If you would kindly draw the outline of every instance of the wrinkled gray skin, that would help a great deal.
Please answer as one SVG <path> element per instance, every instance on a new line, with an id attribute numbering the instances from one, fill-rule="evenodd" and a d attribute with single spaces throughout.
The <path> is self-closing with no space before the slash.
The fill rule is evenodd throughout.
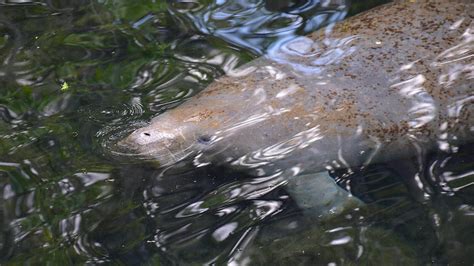
<path id="1" fill-rule="evenodd" d="M 472 140 L 474 128 L 473 118 L 474 36 L 474 7 L 471 1 L 434 1 L 419 0 L 387 4 L 318 31 L 305 37 L 298 37 L 277 48 L 271 49 L 267 56 L 259 58 L 214 82 L 207 88 L 181 105 L 154 118 L 148 126 L 136 130 L 119 144 L 143 158 L 157 161 L 162 165 L 169 165 L 186 158 L 198 166 L 208 163 L 229 165 L 258 176 L 275 176 L 273 185 L 286 184 L 298 203 L 321 201 L 317 190 L 308 190 L 308 186 L 319 187 L 324 178 L 318 178 L 325 170 L 356 167 L 411 156 L 420 151 L 436 148 L 446 151 L 455 151 L 457 145 Z M 339 198 L 337 189 L 332 193 L 335 207 L 346 204 L 347 193 Z M 316 172 L 314 180 L 308 177 Z"/>

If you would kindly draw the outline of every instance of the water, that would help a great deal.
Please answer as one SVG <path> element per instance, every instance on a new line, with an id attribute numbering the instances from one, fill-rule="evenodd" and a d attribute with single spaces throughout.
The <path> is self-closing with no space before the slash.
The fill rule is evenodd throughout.
<path id="1" fill-rule="evenodd" d="M 264 190 L 266 181 L 227 169 L 210 166 L 196 168 L 179 164 L 164 170 L 149 162 L 115 160 L 110 151 L 111 145 L 153 116 L 174 107 L 203 89 L 216 78 L 263 54 L 296 35 L 301 35 L 382 2 L 364 1 L 350 4 L 335 0 L 324 6 L 317 1 L 228 1 L 0 1 L 0 150 L 0 263 L 49 263 L 55 265 L 86 263 L 157 264 L 253 263 L 258 264 L 355 264 L 369 261 L 392 262 L 396 264 L 472 264 L 473 238 L 473 145 L 462 146 L 455 152 L 435 152 L 428 156 L 415 176 L 395 170 L 388 164 L 374 165 L 355 173 L 336 172 L 332 174 L 343 188 L 350 179 L 352 193 L 367 203 L 367 208 L 351 210 L 332 219 L 316 223 L 302 213 L 284 187 Z M 421 192 L 406 184 L 418 180 L 423 188 Z M 411 168 L 410 162 L 396 162 Z"/>

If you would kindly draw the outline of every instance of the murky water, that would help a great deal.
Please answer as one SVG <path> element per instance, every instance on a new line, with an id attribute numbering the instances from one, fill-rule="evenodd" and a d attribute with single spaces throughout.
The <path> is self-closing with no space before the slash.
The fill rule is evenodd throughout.
<path id="1" fill-rule="evenodd" d="M 242 0 L 190 1 L 0 1 L 0 263 L 50 263 L 54 265 L 111 263 L 156 265 L 225 263 L 336 265 L 382 262 L 395 265 L 428 264 L 472 265 L 474 248 L 473 145 L 441 147 L 417 161 L 407 160 L 375 164 L 350 172 L 339 170 L 330 172 L 336 181 L 364 202 L 364 207 L 345 210 L 342 214 L 323 220 L 315 219 L 301 210 L 285 186 L 275 185 L 271 179 L 252 176 L 223 167 L 179 163 L 163 169 L 153 163 L 132 159 L 118 160 L 111 151 L 113 144 L 136 128 L 145 125 L 150 118 L 174 107 L 203 89 L 214 80 L 265 53 L 273 54 L 287 41 L 386 1 L 262 1 Z M 472 55 L 472 39 L 468 39 L 465 49 Z"/>

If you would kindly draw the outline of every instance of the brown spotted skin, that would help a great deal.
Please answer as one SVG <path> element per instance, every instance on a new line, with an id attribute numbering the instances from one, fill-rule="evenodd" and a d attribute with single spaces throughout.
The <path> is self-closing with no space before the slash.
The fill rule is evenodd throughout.
<path id="1" fill-rule="evenodd" d="M 254 169 L 260 174 L 289 169 L 296 173 L 303 171 L 309 172 L 341 167 L 351 167 L 413 154 L 413 147 L 431 149 L 435 147 L 451 152 L 459 144 L 472 140 L 473 131 L 474 73 L 474 5 L 469 1 L 400 1 L 384 5 L 303 37 L 298 37 L 277 48 L 271 49 L 268 54 L 215 81 L 207 88 L 181 105 L 153 119 L 149 126 L 137 130 L 120 143 L 143 155 L 166 165 L 190 156 L 195 164 L 206 162 L 228 164 L 235 167 Z"/>

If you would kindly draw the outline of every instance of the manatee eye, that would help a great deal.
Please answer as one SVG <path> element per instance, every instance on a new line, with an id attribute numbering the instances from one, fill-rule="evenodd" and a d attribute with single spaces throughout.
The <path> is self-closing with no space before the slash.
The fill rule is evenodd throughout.
<path id="1" fill-rule="evenodd" d="M 208 135 L 203 135 L 199 136 L 197 140 L 199 142 L 197 143 L 204 144 L 209 144 L 211 141 L 211 137 Z"/>
<path id="2" fill-rule="evenodd" d="M 150 135 L 151 137 L 150 133 L 146 132 L 145 132 L 142 134 L 149 137 Z"/>

